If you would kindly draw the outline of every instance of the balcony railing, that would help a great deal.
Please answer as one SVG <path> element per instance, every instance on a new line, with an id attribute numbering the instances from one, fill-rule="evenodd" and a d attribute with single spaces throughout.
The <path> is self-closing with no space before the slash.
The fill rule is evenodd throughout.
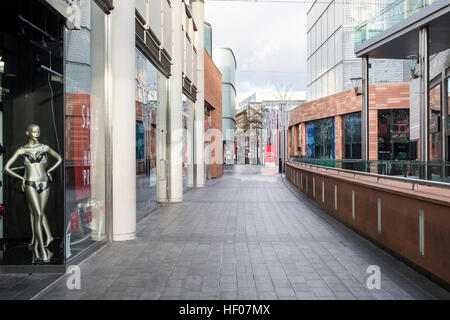
<path id="1" fill-rule="evenodd" d="M 438 182 L 438 184 L 442 183 L 446 188 L 450 188 L 450 162 L 438 161 L 432 161 L 426 162 L 407 160 L 385 160 L 375 161 L 353 160 L 316 159 L 311 159 L 295 157 L 289 159 L 294 162 L 302 163 L 349 171 L 359 172 L 379 175 L 383 175 L 400 179 L 413 179 Z"/>
<path id="2" fill-rule="evenodd" d="M 366 21 L 355 29 L 355 46 L 359 45 L 407 18 L 424 8 L 431 5 L 439 0 L 397 0 L 383 9 L 378 14 Z"/>

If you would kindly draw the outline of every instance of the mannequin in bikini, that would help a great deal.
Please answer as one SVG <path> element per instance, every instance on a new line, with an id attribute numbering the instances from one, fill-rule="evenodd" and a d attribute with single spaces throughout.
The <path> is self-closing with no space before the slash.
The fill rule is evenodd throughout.
<path id="1" fill-rule="evenodd" d="M 57 168 L 62 162 L 62 157 L 47 145 L 39 144 L 40 130 L 39 126 L 35 124 L 30 124 L 27 129 L 26 134 L 28 137 L 28 143 L 17 149 L 13 156 L 9 159 L 4 168 L 4 172 L 21 180 L 22 180 L 22 190 L 25 194 L 26 199 L 31 215 L 31 223 L 33 236 L 31 243 L 35 259 L 41 260 L 45 263 L 50 262 L 50 256 L 46 248 L 53 240 L 46 216 L 45 211 L 50 191 L 49 187 L 49 183 L 52 179 L 51 172 Z M 23 157 L 25 172 L 23 177 L 13 171 L 11 166 L 19 157 Z M 55 158 L 56 162 L 50 169 L 46 170 L 48 165 L 47 160 L 47 153 Z M 45 232 L 45 243 L 43 231 Z"/>

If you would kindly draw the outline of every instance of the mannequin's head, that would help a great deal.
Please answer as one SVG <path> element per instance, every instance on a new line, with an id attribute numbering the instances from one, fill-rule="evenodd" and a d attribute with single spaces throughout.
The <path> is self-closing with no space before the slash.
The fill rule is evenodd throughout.
<path id="1" fill-rule="evenodd" d="M 38 125 L 34 124 L 30 124 L 27 128 L 26 134 L 29 139 L 35 142 L 37 142 L 39 141 L 40 133 L 40 128 Z"/>

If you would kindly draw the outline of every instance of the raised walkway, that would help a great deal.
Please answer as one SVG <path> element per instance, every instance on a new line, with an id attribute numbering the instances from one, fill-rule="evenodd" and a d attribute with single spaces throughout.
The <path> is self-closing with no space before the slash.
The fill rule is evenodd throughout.
<path id="1" fill-rule="evenodd" d="M 37 297 L 41 299 L 450 299 L 448 292 L 378 248 L 314 206 L 303 196 L 292 192 L 275 170 L 248 165 L 234 167 L 226 171 L 223 177 L 210 181 L 205 188 L 193 189 L 184 194 L 184 202 L 161 207 L 138 224 L 138 235 L 135 241 L 110 243 L 81 264 L 81 290 L 68 290 L 64 277 Z M 366 273 L 367 267 L 377 265 L 381 271 L 381 289 L 368 290 L 366 283 L 370 274 Z"/>

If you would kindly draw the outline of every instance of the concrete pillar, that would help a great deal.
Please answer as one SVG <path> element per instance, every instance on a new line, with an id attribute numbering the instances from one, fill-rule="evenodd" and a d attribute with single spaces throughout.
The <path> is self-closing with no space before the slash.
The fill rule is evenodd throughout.
<path id="1" fill-rule="evenodd" d="M 441 129 L 441 160 L 446 161 L 450 160 L 447 158 L 448 150 L 448 121 L 448 86 L 446 76 L 444 72 L 442 73 L 441 88 L 441 125 L 440 123 Z"/>
<path id="2" fill-rule="evenodd" d="M 429 77 L 430 79 L 429 70 L 429 39 L 428 30 L 426 27 L 419 30 L 419 40 L 420 72 L 420 161 L 429 161 L 429 155 L 428 142 L 429 136 L 428 132 L 429 114 Z M 427 176 L 426 172 L 424 176 Z"/>
<path id="3" fill-rule="evenodd" d="M 205 182 L 205 175 L 204 134 L 204 59 L 204 0 L 191 0 L 192 16 L 198 28 L 198 42 L 196 43 L 198 63 L 197 62 L 198 70 L 193 70 L 198 73 L 197 80 L 197 102 L 195 103 L 194 140 L 194 161 L 195 167 L 194 171 L 195 177 L 195 187 L 203 187 Z"/>
<path id="4" fill-rule="evenodd" d="M 168 160 L 169 158 L 169 202 L 181 202 L 183 195 L 183 182 L 182 167 L 183 157 L 182 153 L 183 145 L 183 137 L 182 114 L 183 109 L 182 102 L 182 65 L 184 58 L 184 50 L 183 45 L 184 35 L 182 31 L 182 13 L 183 5 L 181 1 L 171 1 L 172 11 L 172 74 L 170 78 L 170 102 L 168 114 L 168 139 L 170 143 Z"/>
<path id="5" fill-rule="evenodd" d="M 158 107 L 157 118 L 156 146 L 157 174 L 157 202 L 166 202 L 168 199 L 167 187 L 168 189 L 168 172 L 167 149 L 167 118 L 168 96 L 168 81 L 162 73 L 158 73 L 157 88 Z"/>
<path id="6" fill-rule="evenodd" d="M 135 19 L 135 0 L 116 1 L 114 9 L 111 14 L 111 36 L 110 40 L 111 60 L 111 126 L 110 131 L 111 135 L 112 161 L 112 192 L 113 196 L 112 203 L 112 232 L 114 241 L 130 240 L 136 238 L 136 138 L 135 127 L 136 123 L 135 116 L 135 29 L 134 25 Z"/>
<path id="7" fill-rule="evenodd" d="M 363 104 L 362 109 L 361 118 L 362 124 L 361 122 L 362 133 L 361 137 L 362 149 L 362 160 L 369 160 L 369 58 L 370 57 L 366 56 L 362 58 L 362 78 Z"/>

